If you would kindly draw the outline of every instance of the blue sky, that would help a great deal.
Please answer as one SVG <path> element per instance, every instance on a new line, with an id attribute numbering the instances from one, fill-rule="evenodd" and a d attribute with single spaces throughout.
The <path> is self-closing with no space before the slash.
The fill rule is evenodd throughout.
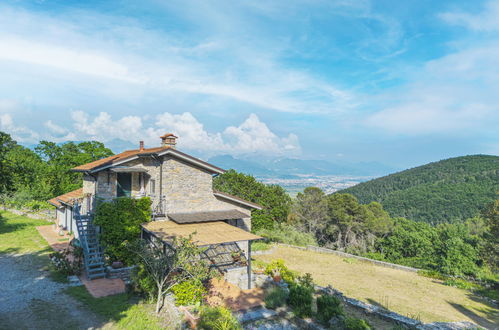
<path id="1" fill-rule="evenodd" d="M 145 140 L 146 146 L 158 146 L 161 133 L 173 131 L 178 134 L 180 149 L 205 157 L 220 154 L 256 154 L 298 158 L 355 161 L 377 161 L 397 167 L 407 167 L 454 156 L 482 153 L 499 155 L 499 1 L 261 1 L 3 1 L 0 7 L 0 129 L 13 135 L 20 143 L 31 145 L 42 139 L 58 141 L 97 139 L 116 150 L 138 146 L 138 140 Z"/>

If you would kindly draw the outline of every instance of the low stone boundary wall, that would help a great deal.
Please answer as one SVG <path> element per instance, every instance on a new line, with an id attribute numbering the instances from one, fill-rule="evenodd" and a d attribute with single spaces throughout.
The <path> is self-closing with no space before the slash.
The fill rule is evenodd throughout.
<path id="1" fill-rule="evenodd" d="M 379 266 L 391 268 L 405 271 L 410 272 L 415 272 L 417 273 L 420 269 L 410 267 L 376 260 L 358 256 L 351 254 L 335 250 L 314 246 L 309 245 L 306 247 L 296 246 L 282 243 L 278 243 L 278 245 L 283 246 L 295 248 L 303 250 L 313 251 L 315 252 L 335 254 L 336 255 L 347 258 L 353 258 L 362 261 L 374 264 Z"/>
<path id="2" fill-rule="evenodd" d="M 109 266 L 108 266 L 106 270 L 107 274 L 107 278 L 114 279 L 118 278 L 122 279 L 125 283 L 129 284 L 131 281 L 131 271 L 136 267 L 134 266 L 120 268 L 116 268 L 116 269 Z"/>
<path id="3" fill-rule="evenodd" d="M 2 206 L 2 210 L 7 211 L 14 214 L 19 215 L 25 216 L 34 219 L 39 219 L 51 221 L 53 219 L 55 219 L 55 211 L 49 210 L 43 210 L 35 212 L 31 210 L 25 209 L 15 209 L 7 208 Z"/>
<path id="4" fill-rule="evenodd" d="M 452 330 L 479 329 L 482 328 L 473 323 L 465 321 L 459 322 L 445 322 L 423 323 L 421 321 L 410 318 L 388 310 L 378 306 L 373 305 L 351 298 L 346 297 L 339 291 L 329 286 L 325 287 L 315 285 L 316 290 L 321 291 L 327 294 L 336 296 L 349 305 L 357 308 L 368 314 L 375 314 L 381 318 L 400 325 L 405 328 L 423 330 Z"/>

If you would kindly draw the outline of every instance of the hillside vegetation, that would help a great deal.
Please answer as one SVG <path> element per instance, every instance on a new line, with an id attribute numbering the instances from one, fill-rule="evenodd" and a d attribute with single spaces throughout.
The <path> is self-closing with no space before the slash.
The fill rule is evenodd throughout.
<path id="1" fill-rule="evenodd" d="M 375 201 L 381 203 L 386 211 L 393 217 L 402 217 L 434 224 L 459 220 L 463 221 L 480 213 L 484 206 L 493 202 L 499 189 L 499 156 L 474 155 L 447 159 L 403 171 L 356 185 L 340 191 L 342 193 L 348 193 L 356 196 L 360 203 L 365 204 Z"/>

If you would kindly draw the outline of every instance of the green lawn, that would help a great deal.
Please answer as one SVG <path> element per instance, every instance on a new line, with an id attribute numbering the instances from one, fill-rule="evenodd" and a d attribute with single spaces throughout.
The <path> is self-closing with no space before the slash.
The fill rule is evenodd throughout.
<path id="1" fill-rule="evenodd" d="M 132 296 L 126 293 L 100 298 L 93 298 L 84 287 L 69 287 L 65 292 L 83 303 L 88 309 L 110 321 L 113 321 L 115 326 L 122 329 L 161 329 L 158 318 L 153 314 L 151 305 L 143 304 L 138 301 Z"/>
<path id="2" fill-rule="evenodd" d="M 253 256 L 256 260 L 255 264 L 262 262 L 269 262 L 276 259 L 283 259 L 290 269 L 302 273 L 311 273 L 316 283 L 323 286 L 331 285 L 342 292 L 347 296 L 373 304 L 380 305 L 403 315 L 420 319 L 425 322 L 446 321 L 471 321 L 489 328 L 495 328 L 499 320 L 499 310 L 482 298 L 465 290 L 443 285 L 441 281 L 432 279 L 413 273 L 379 266 L 349 258 L 345 258 L 335 255 L 280 246 L 270 254 Z"/>
<path id="3" fill-rule="evenodd" d="M 45 220 L 32 219 L 24 216 L 17 215 L 4 211 L 0 211 L 0 253 L 12 253 L 25 254 L 35 252 L 42 253 L 51 251 L 47 243 L 39 234 L 35 227 L 50 224 Z"/>
<path id="4" fill-rule="evenodd" d="M 65 293 L 79 301 L 91 313 L 95 313 L 97 319 L 101 319 L 106 328 L 131 329 L 161 329 L 159 318 L 152 312 L 152 307 L 127 294 L 122 294 L 101 298 L 93 298 L 84 287 L 71 287 L 66 289 Z M 45 220 L 38 220 L 16 215 L 5 211 L 0 211 L 0 254 L 9 253 L 17 255 L 22 259 L 29 259 L 31 267 L 44 268 L 49 264 L 48 255 L 52 250 L 38 232 L 36 226 L 46 225 L 50 224 Z M 53 303 L 34 299 L 30 304 L 30 317 L 38 324 L 50 325 L 54 328 L 79 328 L 78 321 L 71 319 L 69 307 L 61 309 L 61 305 L 56 307 Z M 65 279 L 65 276 L 59 276 L 55 273 L 50 276 L 56 280 Z M 58 327 L 57 320 L 63 318 Z M 54 309 L 58 309 L 58 313 L 54 313 Z M 0 322 L 0 328 L 2 328 L 2 322 Z"/>

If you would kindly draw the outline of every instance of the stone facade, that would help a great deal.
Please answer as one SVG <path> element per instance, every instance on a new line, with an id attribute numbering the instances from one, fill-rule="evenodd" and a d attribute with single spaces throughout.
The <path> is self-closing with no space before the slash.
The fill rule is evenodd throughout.
<path id="1" fill-rule="evenodd" d="M 215 196 L 212 189 L 213 177 L 211 172 L 171 156 L 164 156 L 160 159 L 145 157 L 130 161 L 122 166 L 145 169 L 145 173 L 131 172 L 131 197 L 139 197 L 141 190 L 152 199 L 153 208 L 163 199 L 163 210 L 167 213 L 184 213 L 202 211 L 229 210 L 235 209 L 247 215 L 245 218 L 227 221 L 228 223 L 247 231 L 251 231 L 251 209 L 238 203 Z M 83 189 L 84 194 L 89 194 L 100 199 L 109 200 L 117 197 L 117 174 L 107 168 L 95 174 L 84 176 Z M 248 275 L 245 267 L 231 276 L 238 279 L 234 281 L 236 285 L 242 284 L 240 279 Z M 249 258 L 249 245 L 248 241 L 235 242 L 244 251 L 247 258 Z M 90 197 L 90 203 L 87 210 L 93 209 L 94 198 Z M 83 201 L 83 205 L 88 204 Z"/>

